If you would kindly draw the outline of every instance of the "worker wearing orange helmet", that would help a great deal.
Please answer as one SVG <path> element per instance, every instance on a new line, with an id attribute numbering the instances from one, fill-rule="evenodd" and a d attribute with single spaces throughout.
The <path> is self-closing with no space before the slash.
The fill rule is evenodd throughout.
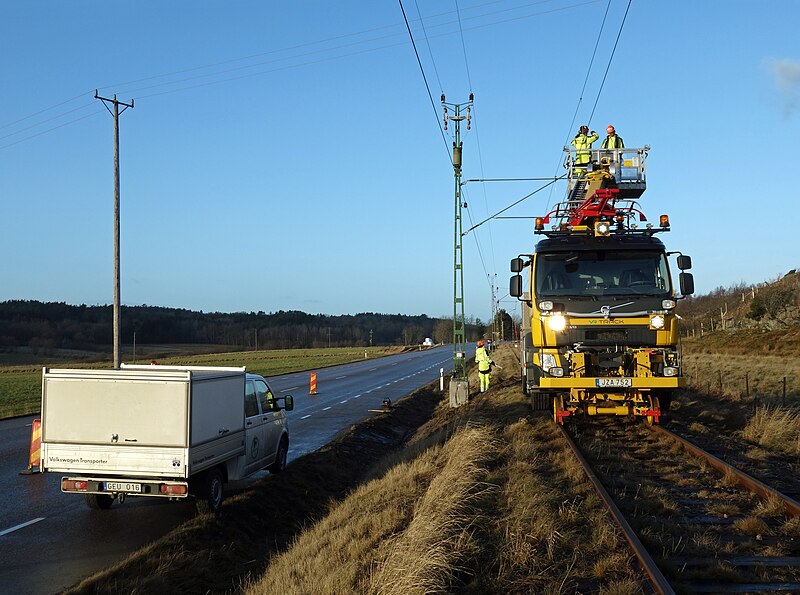
<path id="1" fill-rule="evenodd" d="M 606 130 L 608 135 L 604 140 L 602 146 L 603 149 L 620 149 L 624 148 L 624 143 L 622 137 L 618 136 L 613 125 L 609 125 Z"/>
<path id="2" fill-rule="evenodd" d="M 491 367 L 494 363 L 487 351 L 484 345 L 484 341 L 480 340 L 477 343 L 477 347 L 475 357 L 475 361 L 477 362 L 480 381 L 480 392 L 482 393 L 487 391 L 490 383 Z"/>

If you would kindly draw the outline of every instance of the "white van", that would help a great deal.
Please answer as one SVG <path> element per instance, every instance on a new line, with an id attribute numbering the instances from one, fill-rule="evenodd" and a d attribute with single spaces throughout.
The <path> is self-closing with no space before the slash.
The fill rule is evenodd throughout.
<path id="1" fill-rule="evenodd" d="M 219 512 L 226 482 L 241 479 L 264 468 L 276 474 L 285 468 L 289 444 L 289 433 L 285 412 L 293 409 L 293 396 L 275 397 L 263 376 L 246 373 L 244 368 L 176 366 L 124 366 L 119 370 L 43 369 L 41 472 L 62 472 L 61 492 L 84 494 L 89 507 L 108 510 L 115 501 L 123 502 L 127 496 L 180 499 L 195 495 L 199 511 Z"/>

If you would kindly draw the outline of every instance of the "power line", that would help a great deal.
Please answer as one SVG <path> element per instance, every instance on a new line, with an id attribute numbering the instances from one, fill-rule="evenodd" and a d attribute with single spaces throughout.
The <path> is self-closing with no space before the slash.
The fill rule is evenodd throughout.
<path id="1" fill-rule="evenodd" d="M 172 89 L 161 92 L 144 95 L 134 98 L 139 100 L 147 98 L 190 90 L 217 84 L 221 84 L 255 76 L 259 76 L 279 71 L 301 67 L 369 52 L 400 46 L 404 42 L 399 42 L 362 50 L 341 55 L 322 58 L 318 60 L 304 62 L 297 64 L 291 64 L 281 67 L 239 76 L 229 77 L 209 82 Z M 129 94 L 139 91 L 170 85 L 175 85 L 192 80 L 223 75 L 232 72 L 240 71 L 245 68 L 252 68 L 279 61 L 274 60 L 267 62 L 238 67 L 177 80 L 169 81 L 136 89 L 124 91 Z M 468 30 L 483 28 L 571 9 L 598 2 L 600 0 L 588 0 L 583 2 L 561 7 L 546 11 L 542 11 L 501 20 L 476 25 Z M 185 72 L 189 72 L 251 58 L 256 56 L 279 52 L 285 50 L 274 50 L 241 58 L 237 58 L 208 65 L 166 73 L 134 80 L 119 85 L 125 85 L 171 76 Z M 498 14 L 518 10 L 532 6 L 546 3 L 554 0 L 541 0 L 515 7 L 489 12 L 462 19 L 465 21 L 479 19 Z M 0 128 L 8 127 L 75 100 L 86 94 L 84 93 L 1 126 Z M 31 135 L 0 147 L 0 149 L 9 147 L 86 118 L 82 117 Z M 360 34 L 356 33 L 330 38 L 317 42 L 310 42 L 287 49 L 291 49 Z M 327 48 L 302 55 L 308 55 L 329 52 L 356 44 L 347 44 L 334 48 Z M 488 2 L 472 7 L 468 7 L 462 10 L 471 10 L 499 3 L 499 1 Z M 432 38 L 455 34 L 457 31 L 446 31 L 439 34 L 427 37 Z M 400 34 L 393 35 L 357 42 L 362 44 L 390 37 L 395 37 Z M 453 10 L 433 15 L 437 17 L 453 14 Z M 365 31 L 369 32 L 391 27 L 396 25 L 388 25 Z M 457 21 L 450 21 L 433 26 L 440 27 L 455 23 Z M 287 58 L 281 58 L 281 60 L 301 58 L 297 55 Z M 406 18 L 406 30 L 411 29 Z M 444 134 L 439 123 L 440 131 L 444 139 Z M 97 87 L 102 90 L 108 87 Z M 57 117 L 62 117 L 67 114 L 62 114 Z"/>
<path id="2" fill-rule="evenodd" d="M 455 0 L 456 9 L 456 13 L 458 17 L 458 21 L 464 58 L 467 75 L 470 91 L 472 91 L 472 86 L 470 72 L 468 64 L 467 55 L 464 39 L 461 17 L 458 5 L 458 0 Z"/>
<path id="3" fill-rule="evenodd" d="M 65 100 L 46 108 L 40 110 L 29 115 L 7 123 L 2 125 L 0 125 L 0 129 L 3 129 L 26 120 L 61 106 L 76 100 L 90 93 L 87 91 L 73 97 L 69 99 Z"/>
<path id="4" fill-rule="evenodd" d="M 417 60 L 424 82 L 439 130 L 448 156 L 448 160 L 453 163 L 450 153 L 450 149 L 439 119 L 438 111 L 434 103 L 428 82 L 416 47 L 408 20 L 401 0 L 398 0 L 400 5 L 401 9 L 412 44 Z"/>
<path id="5" fill-rule="evenodd" d="M 555 182 L 564 178 L 566 174 L 555 178 L 551 181 L 519 199 L 498 212 L 466 230 L 463 235 L 467 234 L 471 231 L 508 210 L 527 199 L 548 187 L 555 183 Z"/>
<path id="6" fill-rule="evenodd" d="M 14 142 L 1 146 L 0 145 L 0 150 L 2 150 L 47 133 L 71 124 L 85 119 L 98 114 L 102 112 L 102 110 L 98 110 L 94 112 L 69 121 L 37 133 L 18 140 Z"/>
<path id="7" fill-rule="evenodd" d="M 37 123 L 15 131 L 0 137 L 1 140 L 15 136 L 21 133 L 34 128 L 51 121 L 56 120 L 68 114 L 85 109 L 92 106 L 92 104 L 86 104 L 67 111 L 55 116 L 48 118 Z M 62 102 L 62 105 L 67 102 Z"/>
<path id="8" fill-rule="evenodd" d="M 484 170 L 481 147 L 478 133 L 477 118 L 475 118 L 475 124 L 474 124 L 479 161 L 480 172 L 482 178 L 484 175 Z M 492 226 L 489 224 L 489 237 L 492 265 L 495 265 L 495 257 L 493 241 Z M 489 214 L 488 199 L 485 184 L 481 184 L 484 200 L 484 204 L 487 215 Z"/>
<path id="9" fill-rule="evenodd" d="M 489 275 L 483 255 L 480 243 L 478 239 L 477 234 L 474 234 L 475 241 L 482 267 L 486 276 L 488 281 Z M 474 229 L 474 221 L 471 215 L 471 211 L 468 207 L 466 210 L 471 223 L 469 224 L 473 225 L 470 229 Z"/>
<path id="10" fill-rule="evenodd" d="M 429 40 L 427 34 L 423 19 L 418 4 L 417 0 L 415 0 L 415 4 L 419 17 L 419 21 L 421 25 L 428 49 L 431 60 L 440 90 L 443 92 L 443 87 L 433 55 Z"/>
<path id="11" fill-rule="evenodd" d="M 628 4 L 615 41 L 602 81 L 589 119 L 590 123 L 594 113 L 605 83 L 607 75 L 614 57 L 617 46 L 623 29 L 632 0 L 628 0 Z"/>
<path id="12" fill-rule="evenodd" d="M 601 22 L 598 34 L 590 61 L 588 66 L 587 71 L 575 110 L 564 141 L 564 145 L 566 146 L 572 133 L 579 110 L 583 100 L 583 96 L 592 70 L 598 47 L 600 42 L 611 3 L 611 0 L 608 0 L 602 21 Z M 547 206 L 549 207 L 552 197 L 554 186 L 552 186 L 548 195 Z M 562 157 L 560 155 L 553 175 L 558 172 Z"/>

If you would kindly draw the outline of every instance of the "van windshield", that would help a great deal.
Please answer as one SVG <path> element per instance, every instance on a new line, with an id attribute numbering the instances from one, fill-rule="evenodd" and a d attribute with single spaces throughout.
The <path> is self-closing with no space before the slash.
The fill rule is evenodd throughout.
<path id="1" fill-rule="evenodd" d="M 537 299 L 543 297 L 576 296 L 630 296 L 634 295 L 653 296 L 671 296 L 671 287 L 666 256 L 660 252 L 606 251 L 575 251 L 577 252 L 542 253 L 536 254 L 535 275 L 535 288 Z"/>

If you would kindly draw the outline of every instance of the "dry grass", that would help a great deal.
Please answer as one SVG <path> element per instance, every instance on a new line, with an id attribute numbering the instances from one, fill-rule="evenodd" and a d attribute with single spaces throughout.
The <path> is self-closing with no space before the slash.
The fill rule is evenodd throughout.
<path id="1" fill-rule="evenodd" d="M 770 534 L 770 530 L 767 524 L 762 519 L 752 516 L 734 521 L 733 526 L 734 530 L 745 535 L 753 536 L 757 538 Z"/>
<path id="2" fill-rule="evenodd" d="M 288 551 L 272 560 L 264 575 L 245 589 L 248 594 L 281 592 L 286 594 L 367 592 L 376 593 L 431 593 L 445 590 L 468 548 L 470 516 L 467 512 L 480 490 L 481 465 L 492 453 L 491 431 L 484 427 L 462 429 L 442 447 L 433 447 L 411 461 L 394 466 L 383 476 L 360 487 L 338 505 L 321 521 L 302 534 Z"/>
<path id="3" fill-rule="evenodd" d="M 781 408 L 759 407 L 741 432 L 744 438 L 761 446 L 791 455 L 800 455 L 800 411 Z"/>
<path id="4" fill-rule="evenodd" d="M 800 403 L 800 358 L 760 354 L 736 355 L 713 353 L 683 353 L 683 365 L 691 383 L 696 389 L 706 393 L 712 392 L 733 399 L 741 399 L 749 389 L 751 398 L 783 398 L 783 378 L 786 377 L 787 401 Z"/>
<path id="5" fill-rule="evenodd" d="M 381 595 L 393 595 L 439 593 L 447 592 L 457 573 L 464 568 L 467 555 L 476 548 L 471 535 L 471 526 L 475 521 L 474 502 L 487 486 L 478 482 L 485 472 L 482 466 L 494 451 L 493 438 L 487 428 L 472 428 L 458 432 L 443 449 L 444 464 L 415 508 L 413 518 L 405 530 L 381 546 L 387 554 L 372 577 L 369 592 Z"/>
<path id="6" fill-rule="evenodd" d="M 753 512 L 755 516 L 763 518 L 780 518 L 785 516 L 787 511 L 786 506 L 782 500 L 775 496 L 770 496 L 765 500 L 761 500 L 756 506 Z"/>

